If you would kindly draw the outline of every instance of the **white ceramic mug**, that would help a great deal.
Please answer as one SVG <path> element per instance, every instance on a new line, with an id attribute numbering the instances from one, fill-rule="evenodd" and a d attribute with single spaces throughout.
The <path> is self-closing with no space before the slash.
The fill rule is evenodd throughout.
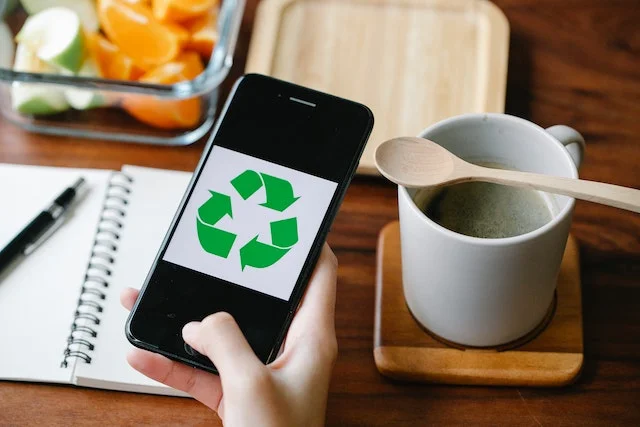
<path id="1" fill-rule="evenodd" d="M 415 203 L 416 190 L 399 186 L 399 196 L 403 285 L 406 302 L 416 320 L 431 332 L 447 340 L 466 346 L 497 346 L 512 342 L 528 334 L 543 321 L 553 301 L 557 278 L 569 231 L 574 203 L 574 198 L 557 195 L 548 195 L 555 208 L 553 219 L 537 230 L 509 238 L 489 239 L 466 236 L 446 229 L 427 217 Z M 578 168 L 583 157 L 584 140 L 578 132 L 566 126 L 554 126 L 546 130 L 524 119 L 502 114 L 469 114 L 451 118 L 430 126 L 418 135 L 436 142 L 463 159 L 472 162 L 496 162 L 518 170 L 574 178 L 578 177 Z"/>

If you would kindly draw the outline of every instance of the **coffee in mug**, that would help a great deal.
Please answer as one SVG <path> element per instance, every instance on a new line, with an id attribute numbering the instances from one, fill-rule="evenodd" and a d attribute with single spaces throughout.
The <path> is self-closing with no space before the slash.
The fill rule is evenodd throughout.
<path id="1" fill-rule="evenodd" d="M 428 217 L 441 226 L 464 235 L 481 238 L 504 238 L 525 234 L 540 228 L 551 220 L 557 210 L 551 197 L 547 194 L 533 189 L 509 186 L 485 182 L 465 182 L 441 188 L 436 191 L 428 190 L 418 191 L 414 199 L 415 203 Z M 477 165 L 496 169 L 513 169 L 494 162 L 476 162 Z"/>

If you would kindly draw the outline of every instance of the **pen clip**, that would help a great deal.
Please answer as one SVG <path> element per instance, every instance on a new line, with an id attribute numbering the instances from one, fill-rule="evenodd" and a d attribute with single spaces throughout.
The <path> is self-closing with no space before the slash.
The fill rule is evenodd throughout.
<path id="1" fill-rule="evenodd" d="M 54 224 L 37 239 L 37 240 L 25 247 L 22 255 L 27 256 L 32 253 L 41 245 L 58 229 L 62 226 L 65 221 L 66 217 L 67 216 L 63 215 L 58 217 Z"/>

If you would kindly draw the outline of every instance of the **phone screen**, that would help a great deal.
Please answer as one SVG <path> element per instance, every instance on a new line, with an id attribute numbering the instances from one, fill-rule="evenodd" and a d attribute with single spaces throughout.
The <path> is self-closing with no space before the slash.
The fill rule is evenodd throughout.
<path id="1" fill-rule="evenodd" d="M 145 285 L 128 325 L 128 336 L 133 343 L 211 370 L 209 360 L 188 350 L 181 339 L 181 329 L 188 321 L 199 320 L 214 312 L 227 311 L 234 317 L 258 357 L 265 363 L 274 358 L 286 328 L 303 292 L 331 223 L 354 171 L 373 123 L 371 112 L 363 105 L 263 76 L 247 75 L 237 85 L 211 143 L 207 148 Z"/>

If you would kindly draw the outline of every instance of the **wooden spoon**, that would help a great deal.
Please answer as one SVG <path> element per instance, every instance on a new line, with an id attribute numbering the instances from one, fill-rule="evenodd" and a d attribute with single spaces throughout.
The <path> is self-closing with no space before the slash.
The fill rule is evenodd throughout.
<path id="1" fill-rule="evenodd" d="M 640 190 L 605 183 L 531 173 L 482 167 L 464 161 L 434 142 L 423 138 L 413 137 L 401 137 L 386 141 L 377 148 L 375 155 L 376 165 L 381 174 L 396 184 L 411 188 L 428 187 L 470 181 L 482 181 L 513 186 L 536 189 L 612 206 L 640 213 Z"/>

